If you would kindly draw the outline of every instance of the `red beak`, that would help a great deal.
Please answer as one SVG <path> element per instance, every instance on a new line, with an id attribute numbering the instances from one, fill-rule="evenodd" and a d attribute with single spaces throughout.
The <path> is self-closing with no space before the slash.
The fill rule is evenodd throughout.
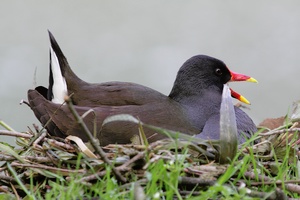
<path id="1" fill-rule="evenodd" d="M 231 78 L 229 82 L 236 81 L 244 81 L 257 83 L 257 80 L 251 77 L 246 75 L 240 74 L 230 71 L 231 75 Z M 250 104 L 250 102 L 243 96 L 236 92 L 230 88 L 231 94 L 232 97 L 237 99 L 242 102 L 248 104 Z"/>
<path id="2" fill-rule="evenodd" d="M 230 81 L 244 81 L 257 83 L 257 80 L 251 77 L 246 75 L 240 74 L 230 71 L 231 75 L 231 77 Z"/>
<path id="3" fill-rule="evenodd" d="M 250 102 L 243 96 L 236 92 L 230 88 L 231 94 L 232 97 L 237 99 L 242 102 L 250 105 Z"/>

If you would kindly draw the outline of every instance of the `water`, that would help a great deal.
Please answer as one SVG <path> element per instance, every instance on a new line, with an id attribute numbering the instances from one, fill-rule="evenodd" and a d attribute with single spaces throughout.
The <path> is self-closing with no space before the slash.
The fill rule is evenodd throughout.
<path id="1" fill-rule="evenodd" d="M 192 2 L 167 0 L 161 1 L 138 2 L 134 1 L 94 1 L 85 2 L 77 1 L 57 1 L 41 2 L 37 1 L 15 2 L 7 1 L 2 3 L 0 10 L 1 35 L 0 40 L 0 118 L 17 130 L 24 131 L 33 123 L 38 123 L 30 109 L 25 105 L 19 106 L 20 99 L 27 99 L 26 94 L 28 89 L 34 87 L 34 72 L 37 68 L 36 81 L 38 85 L 48 85 L 48 56 L 49 45 L 47 29 L 51 30 L 69 61 L 74 71 L 83 79 L 90 82 L 99 82 L 116 80 L 136 82 L 156 89 L 166 94 L 170 91 L 178 69 L 184 61 L 196 54 L 206 54 L 223 60 L 231 70 L 253 76 L 258 80 L 260 84 L 244 83 L 230 83 L 231 87 L 248 98 L 252 104 L 247 112 L 253 119 L 257 123 L 268 117 L 277 117 L 287 114 L 293 101 L 300 99 L 299 84 L 300 36 L 300 1 L 253 1 L 249 2 L 233 1 L 206 1 Z"/>

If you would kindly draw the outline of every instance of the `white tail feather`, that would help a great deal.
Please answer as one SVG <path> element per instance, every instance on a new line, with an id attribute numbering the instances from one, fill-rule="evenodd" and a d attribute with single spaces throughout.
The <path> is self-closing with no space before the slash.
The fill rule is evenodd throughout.
<path id="1" fill-rule="evenodd" d="M 53 47 L 50 47 L 51 59 L 51 66 L 53 78 L 53 84 L 52 88 L 53 96 L 52 102 L 55 103 L 61 104 L 64 103 L 64 97 L 68 95 L 67 90 L 67 85 L 65 79 L 62 75 L 60 67 L 57 56 L 56 55 L 52 48 Z"/>

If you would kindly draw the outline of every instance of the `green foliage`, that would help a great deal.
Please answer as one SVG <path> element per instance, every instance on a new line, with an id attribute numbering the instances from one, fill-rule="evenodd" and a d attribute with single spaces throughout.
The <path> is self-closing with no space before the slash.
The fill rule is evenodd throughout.
<path id="1" fill-rule="evenodd" d="M 205 140 L 200 142 L 175 139 L 168 139 L 149 144 L 137 145 L 110 145 L 104 148 L 107 156 L 110 161 L 110 165 L 106 164 L 101 158 L 91 158 L 84 154 L 77 146 L 61 140 L 57 141 L 52 138 L 45 137 L 38 145 L 33 143 L 43 134 L 30 132 L 23 139 L 22 148 L 16 149 L 4 143 L 0 145 L 0 158 L 4 163 L 1 169 L 5 172 L 0 181 L 3 192 L 0 192 L 0 199 L 14 199 L 18 196 L 24 199 L 90 199 L 94 198 L 109 199 L 268 199 L 299 198 L 300 190 L 298 186 L 300 164 L 298 159 L 299 151 L 299 139 L 298 132 L 292 131 L 287 127 L 282 128 L 275 137 L 274 132 L 267 134 L 257 133 L 248 141 L 240 146 L 236 156 L 232 159 L 230 164 L 217 164 L 212 155 L 219 153 L 212 148 L 215 144 L 205 144 Z M 114 173 L 112 167 L 120 171 L 129 182 L 123 183 Z M 259 143 L 253 145 L 253 141 L 259 139 Z"/>

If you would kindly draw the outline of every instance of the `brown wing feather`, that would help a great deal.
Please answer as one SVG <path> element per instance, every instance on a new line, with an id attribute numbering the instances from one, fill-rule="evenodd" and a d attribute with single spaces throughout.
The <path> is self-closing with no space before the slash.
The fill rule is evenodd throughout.
<path id="1" fill-rule="evenodd" d="M 103 120 L 108 116 L 119 114 L 130 114 L 138 118 L 145 123 L 151 124 L 176 131 L 180 131 L 189 134 L 197 134 L 200 130 L 192 127 L 188 121 L 178 117 L 181 116 L 180 112 L 184 112 L 181 107 L 172 101 L 169 101 L 166 96 L 162 101 L 158 101 L 151 103 L 139 105 L 109 106 L 104 105 L 91 108 L 92 107 L 74 106 L 80 116 L 92 108 L 94 112 L 87 115 L 84 119 L 84 121 L 91 132 L 94 132 L 94 121 L 96 118 L 97 132 L 97 137 L 99 138 L 101 145 L 104 145 L 112 143 L 130 143 L 133 136 L 138 134 L 138 129 L 137 125 L 130 122 L 112 122 L 102 127 Z M 45 98 L 35 90 L 28 90 L 28 97 L 30 105 L 37 118 L 44 125 L 46 125 L 47 130 L 53 135 L 61 137 L 68 135 L 73 135 L 78 136 L 87 142 L 87 137 L 75 120 L 67 105 L 63 105 L 55 104 Z M 165 136 L 159 134 L 155 134 L 152 130 L 145 128 L 145 133 L 148 138 L 152 138 L 148 141 L 154 141 L 162 138 Z"/>

